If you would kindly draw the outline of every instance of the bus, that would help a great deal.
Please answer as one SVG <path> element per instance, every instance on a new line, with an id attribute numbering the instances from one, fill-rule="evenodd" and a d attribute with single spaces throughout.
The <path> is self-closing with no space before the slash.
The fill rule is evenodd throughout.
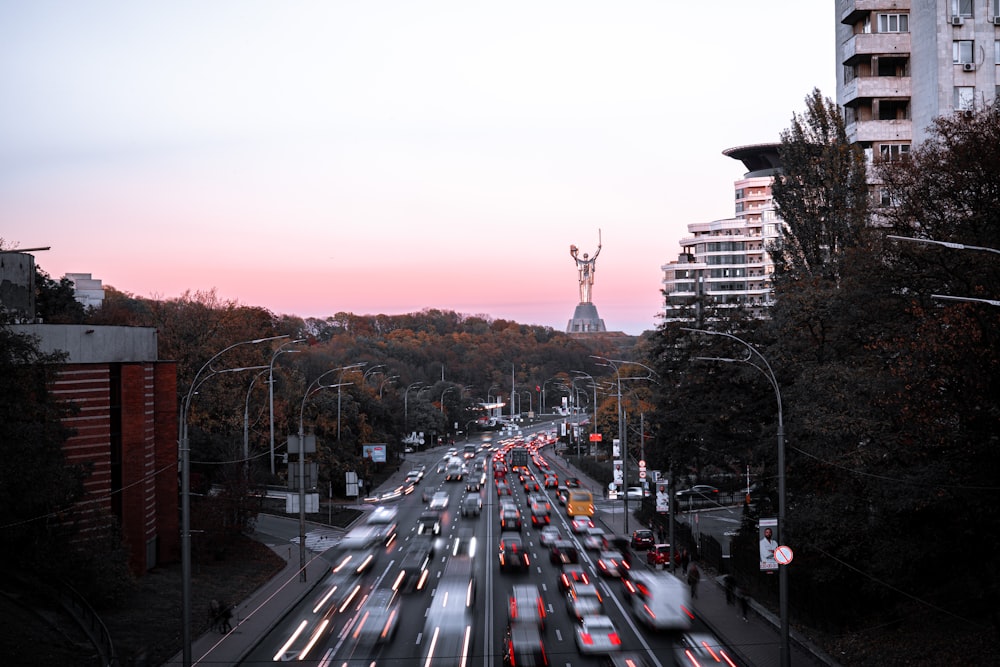
<path id="1" fill-rule="evenodd" d="M 566 510 L 568 517 L 583 516 L 593 516 L 594 512 L 593 497 L 591 492 L 580 488 L 576 488 L 567 490 Z"/>

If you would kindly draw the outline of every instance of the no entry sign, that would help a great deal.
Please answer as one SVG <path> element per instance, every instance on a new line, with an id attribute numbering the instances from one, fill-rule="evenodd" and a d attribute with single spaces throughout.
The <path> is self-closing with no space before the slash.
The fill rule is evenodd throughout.
<path id="1" fill-rule="evenodd" d="M 774 552 L 774 560 L 780 565 L 788 565 L 793 559 L 793 552 L 791 548 L 787 546 L 778 546 Z"/>

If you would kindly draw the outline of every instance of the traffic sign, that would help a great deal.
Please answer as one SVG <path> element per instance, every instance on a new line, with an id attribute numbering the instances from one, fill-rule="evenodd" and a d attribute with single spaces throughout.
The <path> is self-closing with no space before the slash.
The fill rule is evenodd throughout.
<path id="1" fill-rule="evenodd" d="M 602 440 L 602 434 L 598 433 L 591 433 L 589 436 L 589 441 L 594 442 L 601 442 Z"/>
<path id="2" fill-rule="evenodd" d="M 790 547 L 782 545 L 776 548 L 774 552 L 774 560 L 780 565 L 788 565 L 793 559 L 793 552 Z"/>
<path id="3" fill-rule="evenodd" d="M 638 474 L 638 475 L 641 480 L 645 480 L 647 476 L 647 474 L 645 470 L 640 470 Z"/>

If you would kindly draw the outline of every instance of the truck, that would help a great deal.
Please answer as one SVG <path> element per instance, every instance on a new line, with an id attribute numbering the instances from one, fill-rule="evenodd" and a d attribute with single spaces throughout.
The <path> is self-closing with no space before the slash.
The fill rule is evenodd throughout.
<path id="1" fill-rule="evenodd" d="M 528 450 L 524 447 L 515 447 L 510 450 L 511 469 L 519 467 L 527 468 L 530 459 Z"/>

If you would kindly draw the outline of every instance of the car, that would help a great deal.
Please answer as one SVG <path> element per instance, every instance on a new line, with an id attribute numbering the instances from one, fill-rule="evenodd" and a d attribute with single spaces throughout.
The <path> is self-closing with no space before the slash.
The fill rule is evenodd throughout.
<path id="1" fill-rule="evenodd" d="M 529 569 L 530 565 L 530 559 L 522 541 L 519 537 L 505 536 L 500 540 L 498 552 L 501 572 L 505 572 L 510 569 L 525 571 Z"/>
<path id="2" fill-rule="evenodd" d="M 549 525 L 551 520 L 548 511 L 543 509 L 537 509 L 533 507 L 531 511 L 531 518 L 532 526 L 536 528 Z"/>
<path id="3" fill-rule="evenodd" d="M 508 623 L 503 645 L 503 666 L 508 667 L 546 667 L 549 663 L 541 633 L 535 624 L 521 622 Z"/>
<path id="4" fill-rule="evenodd" d="M 507 496 L 512 496 L 511 490 L 508 484 L 501 482 L 496 485 L 498 497 Z"/>
<path id="5" fill-rule="evenodd" d="M 557 540 L 562 539 L 561 533 L 557 527 L 548 524 L 539 531 L 539 542 L 544 546 L 551 546 L 552 543 Z"/>
<path id="6" fill-rule="evenodd" d="M 582 565 L 576 563 L 563 565 L 559 580 L 559 587 L 564 592 L 570 590 L 574 585 L 581 584 L 590 584 L 590 579 L 589 574 Z"/>
<path id="7" fill-rule="evenodd" d="M 580 554 L 578 549 L 574 543 L 568 540 L 556 540 L 549 546 L 550 558 L 550 563 L 563 565 L 571 563 L 579 563 L 580 559 Z"/>
<path id="8" fill-rule="evenodd" d="M 423 628 L 423 636 L 431 638 L 421 646 L 422 656 L 418 663 L 424 667 L 449 666 L 468 664 L 474 648 L 475 640 L 473 610 L 475 605 L 476 589 L 471 558 L 460 557 L 448 559 L 432 599 L 428 605 Z M 408 623 L 414 623 L 414 619 L 408 619 Z"/>
<path id="9" fill-rule="evenodd" d="M 691 606 L 690 591 L 688 585 L 679 578 L 667 572 L 632 570 L 623 579 L 627 606 L 631 606 L 633 617 L 654 631 L 686 631 L 690 629 L 694 616 Z"/>
<path id="10" fill-rule="evenodd" d="M 353 631 L 359 638 L 359 643 L 366 645 L 378 644 L 391 642 L 397 632 L 400 613 L 400 603 L 397 591 L 390 589 L 376 589 L 367 599 L 364 606 L 365 613 Z"/>
<path id="11" fill-rule="evenodd" d="M 558 475 L 551 473 L 547 473 L 544 475 L 543 486 L 546 488 L 558 488 L 559 484 Z"/>
<path id="12" fill-rule="evenodd" d="M 434 493 L 430 498 L 429 509 L 434 510 L 443 510 L 447 508 L 450 501 L 450 497 L 448 493 L 439 491 Z"/>
<path id="13" fill-rule="evenodd" d="M 664 543 L 659 543 L 654 545 L 646 552 L 646 561 L 648 565 L 655 566 L 669 566 L 671 557 L 670 553 L 671 551 L 670 544 Z M 680 559 L 675 554 L 675 561 Z"/>
<path id="14" fill-rule="evenodd" d="M 683 666 L 688 665 L 695 667 L 713 664 L 736 664 L 735 656 L 731 655 L 729 649 L 725 646 L 714 636 L 708 633 L 684 633 L 674 650 L 676 663 Z"/>
<path id="15" fill-rule="evenodd" d="M 581 483 L 579 479 L 574 477 L 570 477 L 565 480 L 565 486 L 569 488 L 576 488 L 581 486 Z"/>
<path id="16" fill-rule="evenodd" d="M 614 551 L 602 551 L 599 556 L 597 562 L 597 566 L 601 574 L 606 577 L 620 577 L 623 571 L 628 569 L 627 563 L 625 563 L 621 553 Z"/>
<path id="17" fill-rule="evenodd" d="M 412 470 L 406 475 L 405 483 L 411 484 L 415 485 L 420 483 L 423 478 L 424 474 L 421 470 Z"/>
<path id="18" fill-rule="evenodd" d="M 373 527 L 381 539 L 388 545 L 395 539 L 397 526 L 396 519 L 398 512 L 396 507 L 379 506 L 369 516 L 367 520 L 367 524 Z"/>
<path id="19" fill-rule="evenodd" d="M 566 593 L 566 602 L 567 612 L 577 622 L 581 622 L 585 616 L 602 614 L 603 608 L 603 599 L 598 589 L 594 584 L 586 583 L 579 583 L 569 587 Z"/>
<path id="20" fill-rule="evenodd" d="M 508 619 L 509 623 L 524 622 L 536 625 L 538 629 L 544 631 L 545 626 L 546 614 L 544 601 L 537 586 L 533 584 L 520 584 L 513 587 L 508 598 Z"/>
<path id="21" fill-rule="evenodd" d="M 525 493 L 531 493 L 541 491 L 540 486 L 536 480 L 531 479 L 524 482 L 523 486 Z"/>
<path id="22" fill-rule="evenodd" d="M 537 507 L 543 508 L 546 512 L 551 511 L 551 504 L 547 498 L 547 497 L 541 494 L 531 494 L 528 499 L 529 506 L 533 509 Z"/>
<path id="23" fill-rule="evenodd" d="M 646 529 L 641 529 L 633 531 L 630 543 L 631 548 L 638 550 L 644 550 L 648 549 L 654 545 L 655 539 L 652 530 Z"/>
<path id="24" fill-rule="evenodd" d="M 461 508 L 461 514 L 463 517 L 474 516 L 478 517 L 481 513 L 482 505 L 482 500 L 478 493 L 469 493 L 463 500 Z"/>
<path id="25" fill-rule="evenodd" d="M 638 652 L 624 652 L 609 655 L 605 657 L 604 667 L 652 667 L 648 659 L 646 654 Z"/>
<path id="26" fill-rule="evenodd" d="M 707 485 L 695 485 L 690 488 L 677 491 L 675 495 L 678 501 L 687 499 L 694 500 L 713 500 L 718 499 L 719 489 L 713 486 Z"/>
<path id="27" fill-rule="evenodd" d="M 481 478 L 477 478 L 470 476 L 466 484 L 466 491 L 471 492 L 476 492 L 480 491 L 482 484 Z"/>
<path id="28" fill-rule="evenodd" d="M 606 533 L 603 529 L 596 527 L 591 527 L 586 530 L 582 539 L 584 548 L 590 551 L 600 551 L 606 549 L 608 545 L 608 538 Z"/>
<path id="29" fill-rule="evenodd" d="M 590 517 L 584 516 L 577 516 L 579 517 L 574 517 L 571 523 L 571 531 L 577 534 L 582 534 L 586 533 L 588 529 L 596 527 L 595 525 Z"/>
<path id="30" fill-rule="evenodd" d="M 522 523 L 520 511 L 515 508 L 506 508 L 501 511 L 500 518 L 500 527 L 501 531 L 508 530 L 513 530 L 522 531 Z"/>
<path id="31" fill-rule="evenodd" d="M 417 520 L 416 527 L 418 535 L 430 534 L 435 536 L 440 534 L 441 530 L 441 517 L 439 512 L 435 511 L 426 511 L 421 513 Z"/>
<path id="32" fill-rule="evenodd" d="M 641 500 L 645 497 L 649 495 L 649 492 L 645 490 L 641 487 L 628 487 L 624 495 L 627 499 L 632 500 Z"/>
<path id="33" fill-rule="evenodd" d="M 621 650 L 621 639 L 611 619 L 605 615 L 584 616 L 575 632 L 577 648 L 579 652 L 586 655 L 613 653 Z"/>

